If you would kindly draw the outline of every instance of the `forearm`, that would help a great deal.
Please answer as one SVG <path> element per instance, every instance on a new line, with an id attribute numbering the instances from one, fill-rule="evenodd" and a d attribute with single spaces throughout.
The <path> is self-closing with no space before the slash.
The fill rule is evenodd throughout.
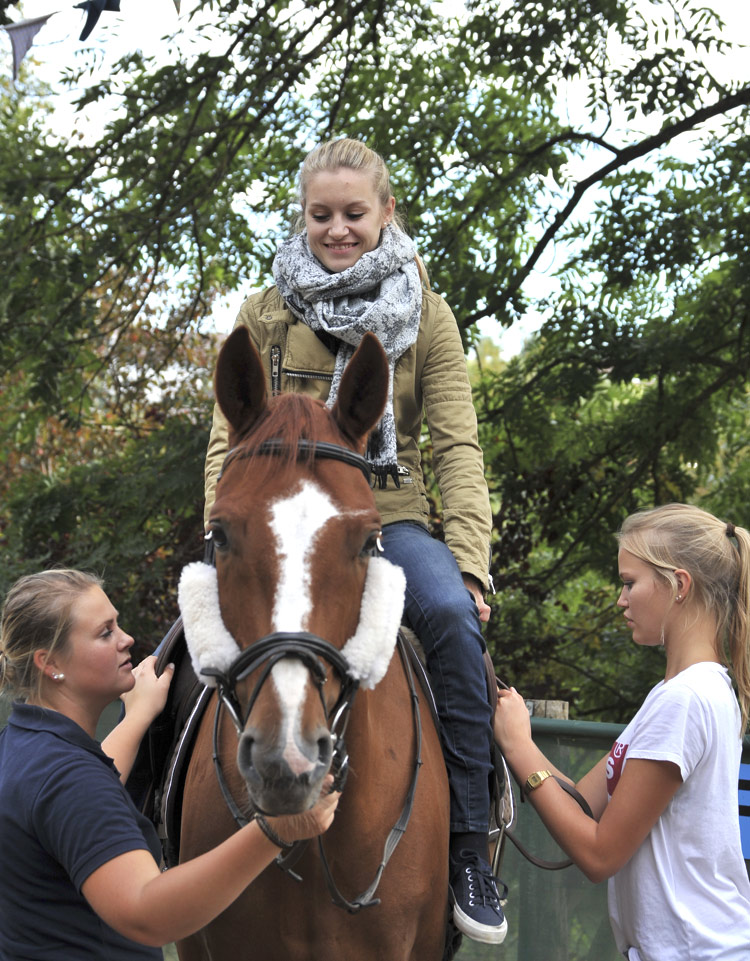
<path id="1" fill-rule="evenodd" d="M 461 572 L 475 577 L 486 591 L 488 584 L 489 553 L 492 519 L 482 451 L 478 441 L 477 422 L 461 339 L 455 320 L 447 305 L 441 301 L 437 305 L 427 353 L 420 377 L 424 408 L 433 450 L 433 467 L 441 498 L 441 508 L 445 541 L 456 559 Z"/>
<path id="2" fill-rule="evenodd" d="M 552 777 L 546 779 L 527 796 L 550 834 L 567 855 L 589 880 L 597 882 L 605 879 L 615 872 L 610 864 L 608 847 L 602 841 L 599 822 L 588 816 L 574 799 Z M 547 767 L 552 773 L 556 773 L 553 768 Z M 570 784 L 570 779 L 564 778 Z"/>
<path id="3" fill-rule="evenodd" d="M 82 891 L 93 909 L 105 922 L 124 936 L 139 943 L 158 946 L 187 937 L 207 924 L 230 905 L 273 859 L 279 851 L 264 835 L 254 821 L 219 845 L 199 857 L 162 872 L 148 851 L 134 850 L 115 858 L 98 868 L 83 884 Z"/>
<path id="4" fill-rule="evenodd" d="M 151 944 L 160 945 L 184 938 L 203 927 L 234 902 L 245 889 L 276 857 L 280 850 L 262 832 L 253 822 L 224 842 L 205 854 L 160 874 L 142 889 L 137 915 L 143 918 L 143 935 L 135 939 Z"/>
<path id="5" fill-rule="evenodd" d="M 126 714 L 101 744 L 102 749 L 106 755 L 112 758 L 119 773 L 122 783 L 126 782 L 132 768 L 140 743 L 148 728 L 149 720 L 135 715 Z"/>
<path id="6" fill-rule="evenodd" d="M 594 818 L 589 817 L 575 800 L 552 778 L 547 778 L 526 796 L 557 843 L 590 880 L 596 882 L 611 876 L 620 864 L 615 858 L 619 856 L 606 839 L 606 834 L 600 830 L 599 818 L 606 806 L 605 757 L 577 783 L 556 768 L 530 739 L 520 741 L 503 755 L 522 789 L 533 772 L 547 770 L 577 788 L 592 810 Z"/>
<path id="7" fill-rule="evenodd" d="M 203 927 L 229 906 L 275 857 L 279 850 L 253 821 L 208 852 L 162 873 L 150 853 L 142 849 L 133 850 L 113 858 L 94 871 L 82 886 L 82 891 L 95 912 L 112 927 L 128 938 L 149 945 L 160 945 L 186 937 Z M 299 814 L 269 819 L 278 835 L 289 842 L 317 836 L 330 826 L 341 794 L 330 791 L 333 779 L 330 775 L 324 780 L 321 795 L 313 808 Z"/>
<path id="8" fill-rule="evenodd" d="M 215 492 L 218 476 L 228 449 L 228 423 L 216 404 L 214 408 L 212 426 L 207 451 L 204 470 L 205 493 L 204 524 L 207 524 L 215 498 Z"/>
<path id="9" fill-rule="evenodd" d="M 606 806 L 606 757 L 602 759 L 576 786 L 591 808 L 595 818 L 590 818 L 552 776 L 543 780 L 526 795 L 529 801 L 536 809 L 547 828 L 569 857 L 593 880 L 599 880 L 602 875 L 601 857 L 607 845 L 602 846 L 598 820 Z M 573 781 L 557 769 L 533 741 L 529 715 L 524 700 L 515 689 L 499 690 L 494 722 L 494 734 L 508 765 L 523 791 L 529 776 L 537 771 L 548 771 L 571 785 Z"/>
<path id="10" fill-rule="evenodd" d="M 511 749 L 505 749 L 502 753 L 522 791 L 529 775 L 537 771 L 548 770 L 552 774 L 561 778 L 571 785 L 575 783 L 571 778 L 557 768 L 543 753 L 531 739 Z"/>

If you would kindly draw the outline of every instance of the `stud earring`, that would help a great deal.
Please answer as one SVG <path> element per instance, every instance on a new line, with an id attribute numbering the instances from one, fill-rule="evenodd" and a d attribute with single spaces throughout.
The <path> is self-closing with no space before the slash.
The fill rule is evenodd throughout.
<path id="1" fill-rule="evenodd" d="M 65 676 L 63 673 L 53 673 L 52 678 L 56 681 L 60 681 L 64 680 Z"/>
<path id="2" fill-rule="evenodd" d="M 680 594 L 679 593 L 676 597 L 676 601 L 678 601 L 678 602 L 682 600 L 682 595 Z"/>

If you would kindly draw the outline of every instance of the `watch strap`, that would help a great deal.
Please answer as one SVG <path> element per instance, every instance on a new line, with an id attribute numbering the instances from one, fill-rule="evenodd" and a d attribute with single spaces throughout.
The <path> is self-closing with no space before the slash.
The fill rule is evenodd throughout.
<path id="1" fill-rule="evenodd" d="M 553 778 L 560 786 L 565 791 L 574 799 L 588 817 L 593 819 L 594 815 L 587 801 L 575 787 L 562 778 L 557 776 L 546 770 L 533 772 L 527 779 L 524 785 L 521 799 L 543 783 L 549 777 Z"/>

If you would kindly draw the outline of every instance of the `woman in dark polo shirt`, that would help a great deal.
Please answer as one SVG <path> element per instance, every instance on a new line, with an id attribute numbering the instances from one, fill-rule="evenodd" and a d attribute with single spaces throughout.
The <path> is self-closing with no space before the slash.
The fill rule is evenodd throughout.
<path id="1" fill-rule="evenodd" d="M 209 853 L 164 873 L 159 867 L 160 847 L 153 825 L 139 814 L 123 786 L 141 737 L 165 703 L 171 671 L 156 679 L 151 657 L 134 669 L 129 653 L 134 640 L 119 627 L 116 612 L 96 577 L 76 571 L 52 570 L 22 578 L 12 587 L 4 603 L 0 633 L 0 689 L 16 697 L 8 723 L 0 736 L 0 961 L 119 961 L 162 958 L 159 946 L 192 934 L 225 909 L 274 858 L 279 850 L 254 821 Z M 322 833 L 331 823 L 339 794 L 329 794 L 306 814 L 272 819 L 272 832 L 289 841 Z M 96 726 L 104 707 L 120 696 L 125 703 L 125 717 L 101 746 L 95 739 Z"/>

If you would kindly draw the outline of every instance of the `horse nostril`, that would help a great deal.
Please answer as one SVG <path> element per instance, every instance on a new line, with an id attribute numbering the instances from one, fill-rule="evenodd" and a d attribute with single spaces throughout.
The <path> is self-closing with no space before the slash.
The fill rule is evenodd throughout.
<path id="1" fill-rule="evenodd" d="M 326 767 L 329 765 L 332 755 L 332 739 L 329 733 L 327 733 L 318 738 L 317 742 L 318 750 L 318 759 L 319 763 Z"/>
<path id="2" fill-rule="evenodd" d="M 253 750 L 255 742 L 254 738 L 246 733 L 241 736 L 238 746 L 237 761 L 239 770 L 244 774 L 252 770 L 253 766 Z"/>

